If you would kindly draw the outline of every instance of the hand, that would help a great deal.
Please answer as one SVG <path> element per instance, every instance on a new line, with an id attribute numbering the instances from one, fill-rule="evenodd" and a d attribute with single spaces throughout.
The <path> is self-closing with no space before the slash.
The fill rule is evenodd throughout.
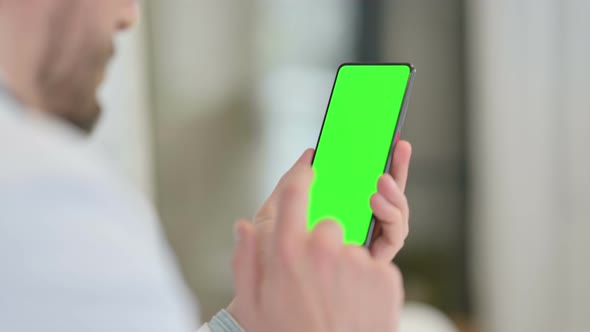
<path id="1" fill-rule="evenodd" d="M 366 331 L 388 332 L 397 331 L 398 319 L 403 300 L 402 278 L 399 270 L 387 262 L 373 258 L 364 247 L 343 245 L 342 228 L 334 221 L 323 221 L 309 234 L 306 229 L 309 189 L 313 176 L 307 153 L 281 181 L 280 191 L 275 193 L 273 207 L 276 218 L 271 231 L 270 250 L 266 253 L 265 262 L 261 263 L 261 254 L 258 245 L 261 240 L 255 226 L 244 220 L 236 224 L 237 243 L 232 264 L 236 297 L 228 310 L 246 331 L 268 332 L 281 331 L 339 332 Z"/>
<path id="2" fill-rule="evenodd" d="M 378 192 L 371 197 L 370 204 L 377 221 L 370 247 L 371 254 L 378 259 L 385 261 L 391 261 L 402 248 L 409 233 L 409 205 L 405 193 L 412 151 L 412 148 L 409 142 L 400 140 L 396 145 L 393 157 L 392 165 L 389 174 L 385 174 L 379 178 L 377 186 Z"/>
<path id="3" fill-rule="evenodd" d="M 408 171 L 412 152 L 410 143 L 406 141 L 399 141 L 396 146 L 390 173 L 380 177 L 377 184 L 377 193 L 371 197 L 370 203 L 377 220 L 370 247 L 371 255 L 380 260 L 390 262 L 402 248 L 409 231 L 409 209 L 408 202 L 404 193 L 408 176 Z M 310 148 L 301 157 L 287 174 L 281 180 L 274 191 L 255 216 L 253 221 L 257 231 L 259 247 L 264 252 L 268 252 L 268 245 L 277 215 L 277 205 L 278 197 L 285 184 L 285 179 L 300 165 L 311 165 L 313 159 L 314 151 Z"/>

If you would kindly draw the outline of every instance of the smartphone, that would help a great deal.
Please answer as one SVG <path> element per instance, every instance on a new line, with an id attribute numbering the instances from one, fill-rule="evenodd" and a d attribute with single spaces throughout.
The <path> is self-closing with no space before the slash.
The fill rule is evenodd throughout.
<path id="1" fill-rule="evenodd" d="M 347 63 L 339 67 L 320 133 L 312 166 L 316 174 L 311 187 L 308 215 L 308 229 L 310 230 L 322 220 L 333 219 L 343 226 L 345 244 L 369 245 L 375 224 L 375 219 L 370 204 L 370 197 L 377 192 L 377 180 L 383 174 L 389 171 L 396 142 L 403 124 L 408 104 L 409 94 L 415 74 L 415 68 L 409 64 L 371 64 Z"/>

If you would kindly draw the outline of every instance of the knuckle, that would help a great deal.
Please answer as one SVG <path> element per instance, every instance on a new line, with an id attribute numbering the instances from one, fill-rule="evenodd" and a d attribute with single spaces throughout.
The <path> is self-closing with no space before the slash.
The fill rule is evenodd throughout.
<path id="1" fill-rule="evenodd" d="M 314 173 L 311 167 L 307 168 L 297 167 L 293 167 L 290 171 L 283 175 L 279 181 L 278 187 L 280 187 L 283 191 L 293 187 L 300 187 L 301 182 L 309 180 L 314 177 Z"/>
<path id="2" fill-rule="evenodd" d="M 268 219 L 272 214 L 273 207 L 269 205 L 265 204 L 255 212 L 255 216 L 253 222 L 256 223 L 260 223 L 260 220 Z"/>
<path id="3" fill-rule="evenodd" d="M 409 216 L 410 211 L 408 198 L 404 195 L 403 194 L 401 210 L 403 211 L 406 218 L 406 219 L 410 217 Z"/>
<path id="4" fill-rule="evenodd" d="M 287 201 L 287 202 L 300 196 L 305 193 L 304 192 L 299 184 L 293 181 L 285 181 L 284 187 L 280 195 L 283 201 Z"/>
<path id="5" fill-rule="evenodd" d="M 402 205 L 406 208 L 409 208 L 409 201 L 407 195 L 403 194 L 402 193 L 402 197 L 401 201 Z"/>
<path id="6" fill-rule="evenodd" d="M 284 187 L 285 185 L 288 181 L 290 177 L 290 171 L 289 171 L 282 175 L 278 182 L 277 187 L 278 188 Z"/>
<path id="7" fill-rule="evenodd" d="M 401 251 L 405 245 L 405 239 L 402 238 L 398 243 L 395 247 L 396 251 L 395 252 L 397 253 Z"/>
<path id="8" fill-rule="evenodd" d="M 379 204 L 379 200 L 378 196 L 379 194 L 377 193 L 373 193 L 370 198 L 370 202 L 371 206 L 378 206 Z"/>
<path id="9" fill-rule="evenodd" d="M 391 224 L 403 225 L 404 222 L 405 224 L 405 219 L 401 210 L 397 207 L 393 206 L 387 213 L 385 217 L 383 219 L 384 222 Z"/>
<path id="10" fill-rule="evenodd" d="M 392 213 L 392 215 L 394 219 L 394 221 L 399 222 L 401 223 L 405 221 L 405 218 L 403 213 L 401 209 L 396 207 L 395 207 Z"/>

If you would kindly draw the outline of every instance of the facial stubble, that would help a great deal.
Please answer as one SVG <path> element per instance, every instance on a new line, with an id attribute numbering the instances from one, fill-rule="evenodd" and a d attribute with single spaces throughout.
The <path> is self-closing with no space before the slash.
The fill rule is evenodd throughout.
<path id="1" fill-rule="evenodd" d="M 103 75 L 106 66 L 113 53 L 113 47 L 111 42 L 101 42 L 99 34 L 95 32 L 91 22 L 84 22 L 85 26 L 80 26 L 81 7 L 79 0 L 64 0 L 55 10 L 51 17 L 47 32 L 47 40 L 42 57 L 37 76 L 37 82 L 41 97 L 43 110 L 52 114 L 71 124 L 84 132 L 89 133 L 94 127 L 100 117 L 101 107 L 97 99 L 97 89 Z"/>

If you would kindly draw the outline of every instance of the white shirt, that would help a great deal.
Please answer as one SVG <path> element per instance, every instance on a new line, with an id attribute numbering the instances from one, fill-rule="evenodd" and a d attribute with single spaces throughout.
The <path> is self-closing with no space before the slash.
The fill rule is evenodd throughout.
<path id="1" fill-rule="evenodd" d="M 79 332 L 107 331 L 112 332 L 184 332 L 196 330 L 196 309 L 189 296 L 172 255 L 164 239 L 156 216 L 149 204 L 122 179 L 112 172 L 90 149 L 82 135 L 66 125 L 18 105 L 0 87 L 0 331 L 37 332 L 42 331 Z"/>

